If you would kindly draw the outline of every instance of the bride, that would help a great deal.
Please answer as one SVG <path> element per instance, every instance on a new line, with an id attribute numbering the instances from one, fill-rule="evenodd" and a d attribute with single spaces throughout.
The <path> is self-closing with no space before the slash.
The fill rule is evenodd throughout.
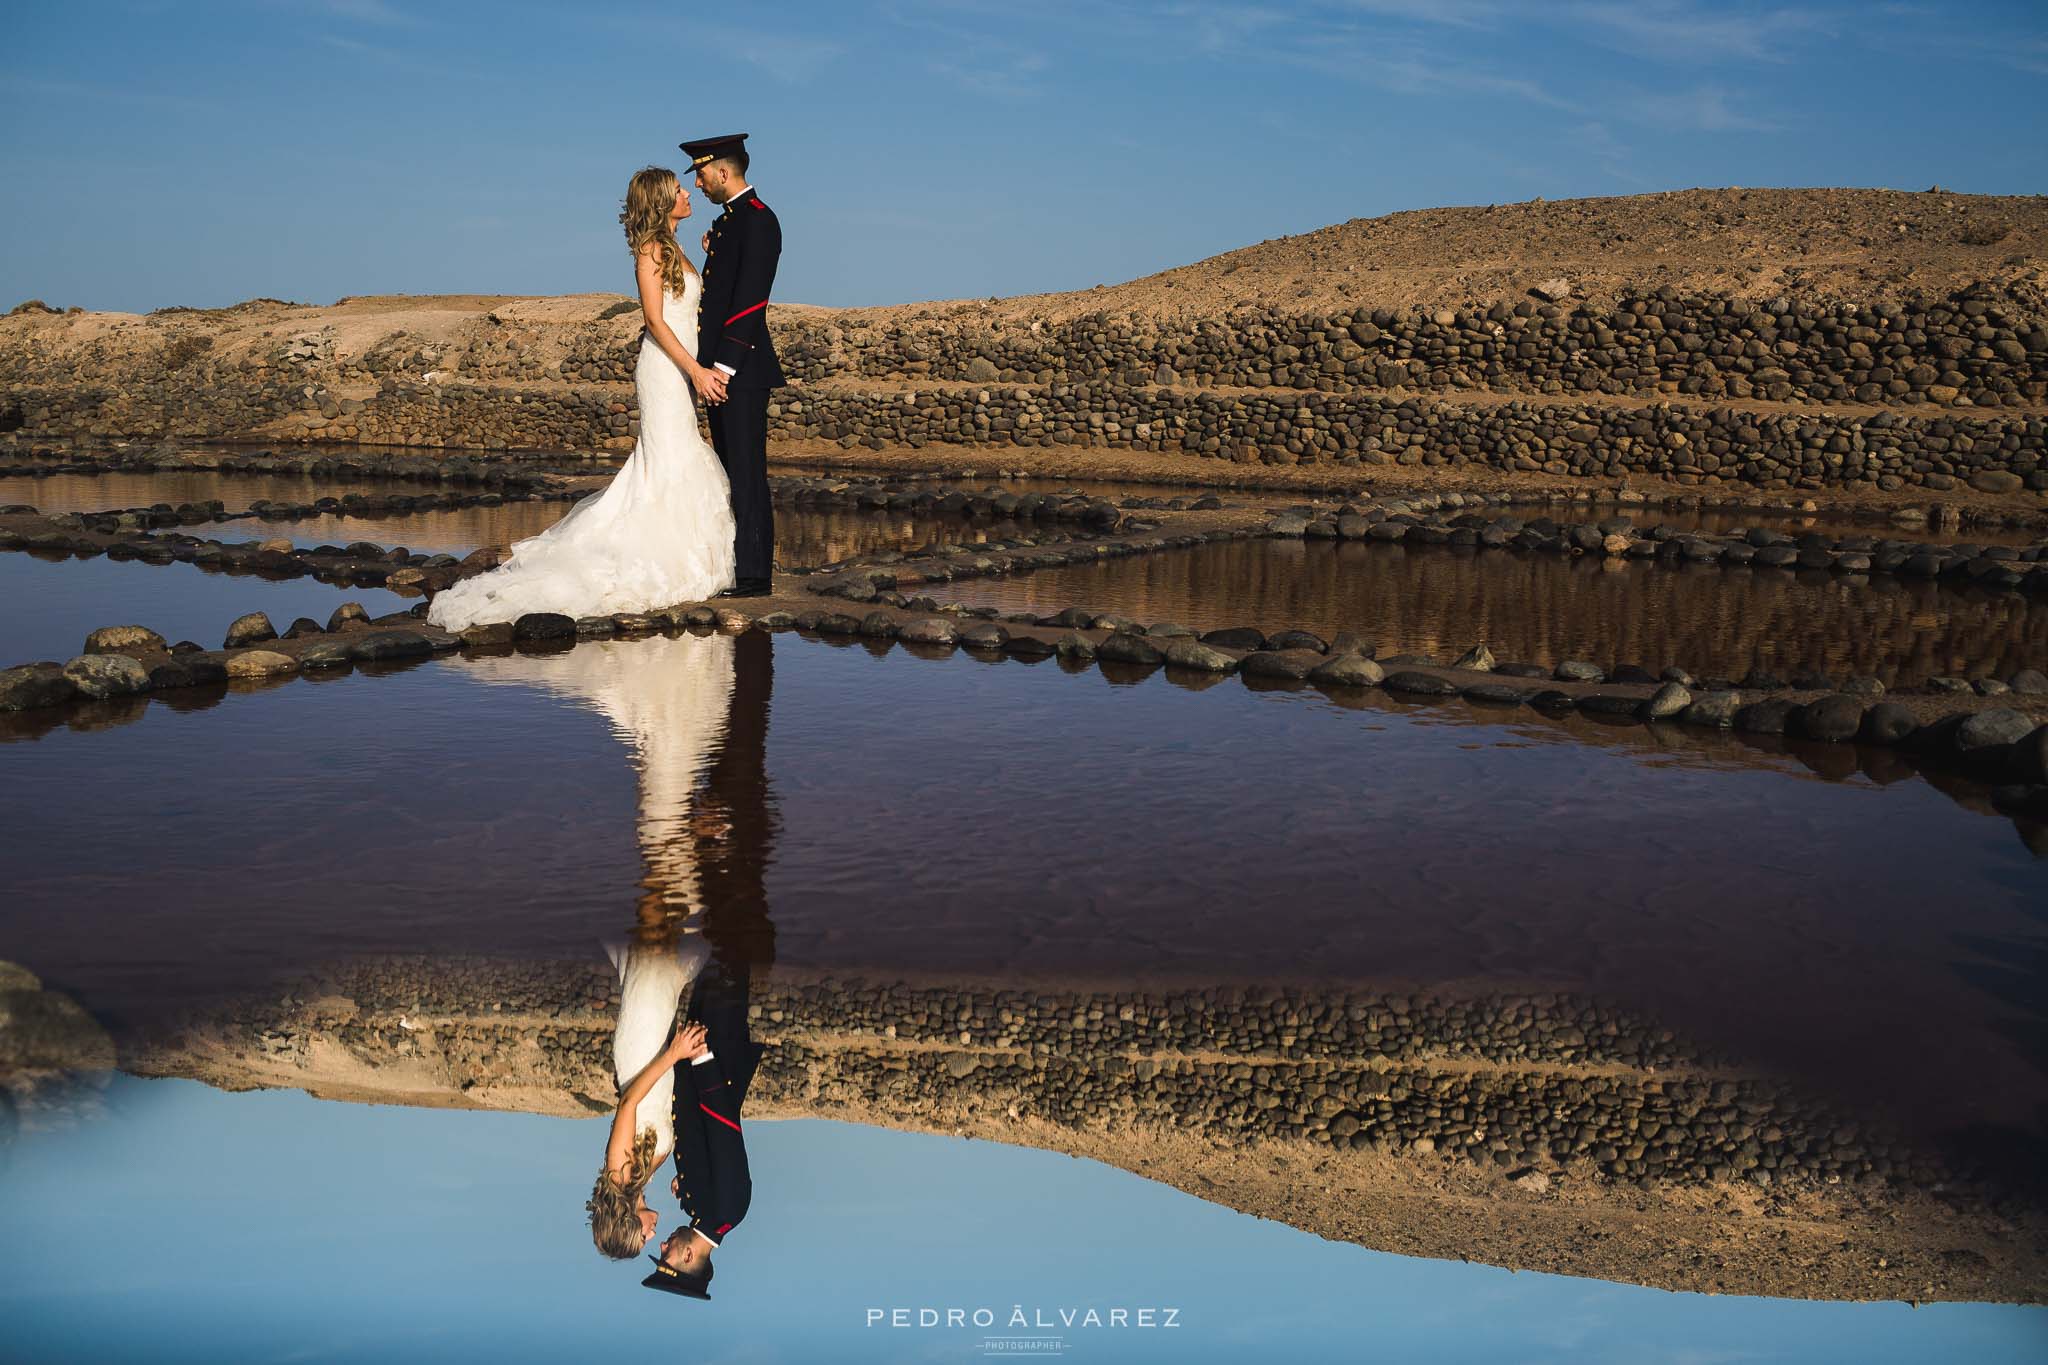
<path id="1" fill-rule="evenodd" d="M 604 489 L 579 501 L 551 528 L 516 544 L 498 569 L 456 583 L 433 598 L 427 620 L 449 631 L 487 622 L 509 622 L 526 613 L 551 612 L 577 617 L 645 611 L 711 597 L 734 582 L 735 538 L 728 479 L 711 446 L 699 430 L 692 388 L 714 402 L 724 393 L 724 375 L 697 363 L 697 304 L 703 282 L 677 245 L 675 226 L 691 214 L 690 197 L 671 170 L 649 167 L 633 176 L 620 217 L 633 255 L 645 323 L 635 373 L 641 431 L 635 450 Z"/>

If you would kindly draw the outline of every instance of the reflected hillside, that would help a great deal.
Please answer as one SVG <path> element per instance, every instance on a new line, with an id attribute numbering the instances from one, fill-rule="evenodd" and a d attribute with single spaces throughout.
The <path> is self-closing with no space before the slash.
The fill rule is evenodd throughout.
<path id="1" fill-rule="evenodd" d="M 1282 989 L 1021 988 L 967 980 L 851 979 L 779 968 L 753 989 L 754 1032 L 769 1044 L 749 1105 L 757 1117 L 830 1117 L 919 1131 L 961 1134 L 1092 1157 L 1212 1200 L 1330 1237 L 1409 1254 L 1463 1258 L 1682 1289 L 1821 1297 L 2038 1298 L 2040 1209 L 2031 1185 L 1977 1153 L 1919 1148 L 1866 1116 L 1841 1112 L 1768 1076 L 1702 1061 L 1669 1030 L 1572 997 Z M 601 1115 L 612 1107 L 609 1044 L 617 981 L 602 965 L 430 961 L 416 958 L 353 965 L 296 982 L 284 998 L 215 1009 L 126 1059 L 139 1074 L 190 1077 L 230 1089 L 291 1085 L 333 1100 Z M 1902 1274 L 1872 1280 L 1868 1255 L 1887 1247 Z"/>

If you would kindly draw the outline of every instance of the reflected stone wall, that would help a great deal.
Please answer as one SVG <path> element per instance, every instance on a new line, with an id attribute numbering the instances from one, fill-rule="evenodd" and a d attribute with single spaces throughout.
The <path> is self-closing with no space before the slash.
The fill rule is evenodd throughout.
<path id="1" fill-rule="evenodd" d="M 1475 997 L 1363 990 L 1009 988 L 974 982 L 868 982 L 779 970 L 753 990 L 757 1034 L 771 1044 L 748 1104 L 754 1117 L 819 1117 L 1012 1142 L 1095 1157 L 1209 1198 L 1320 1233 L 1413 1254 L 1460 1255 L 1685 1288 L 1870 1297 L 1840 1250 L 1943 1186 L 1946 1211 L 1931 1224 L 1972 1256 L 1914 1292 L 1925 1297 L 2011 1295 L 2000 1277 L 2026 1273 L 2023 1228 L 2039 1224 L 2033 1203 L 2017 1204 L 2003 1172 L 1966 1154 L 1916 1150 L 1867 1116 L 1845 1116 L 1762 1075 L 1719 1066 L 1667 1032 L 1594 1003 L 1545 993 Z M 595 1115 L 611 1111 L 610 1032 L 615 980 L 601 966 L 411 961 L 354 965 L 253 1003 L 222 1007 L 130 1050 L 125 1065 L 143 1074 L 187 1076 L 225 1087 L 294 1086 L 331 1099 Z M 1646 1253 L 1566 1235 L 1625 1206 L 1653 1242 L 1682 1225 L 1699 1251 L 1685 1264 L 1644 1262 Z M 1779 1265 L 1744 1250 L 1761 1229 L 1740 1221 L 1766 1206 L 1800 1214 L 1801 1261 Z"/>

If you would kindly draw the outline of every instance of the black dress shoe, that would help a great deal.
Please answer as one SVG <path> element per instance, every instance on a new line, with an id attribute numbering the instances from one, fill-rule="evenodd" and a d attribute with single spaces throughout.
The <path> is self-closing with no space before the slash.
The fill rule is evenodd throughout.
<path id="1" fill-rule="evenodd" d="M 722 598 L 737 598 L 764 597 L 772 595 L 771 583 L 765 579 L 741 579 L 734 586 L 720 592 L 718 596 Z"/>

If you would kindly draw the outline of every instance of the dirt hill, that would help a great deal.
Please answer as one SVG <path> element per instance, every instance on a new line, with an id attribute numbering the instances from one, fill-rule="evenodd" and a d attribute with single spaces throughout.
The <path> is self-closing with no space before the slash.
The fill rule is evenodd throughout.
<path id="1" fill-rule="evenodd" d="M 1606 300 L 1625 288 L 1869 303 L 1947 293 L 1984 282 L 2035 310 L 2048 311 L 2048 197 L 1991 197 L 1934 191 L 1721 189 L 1610 198 L 1431 209 L 1356 220 L 1261 243 L 1123 284 L 1067 293 L 845 310 L 777 303 L 786 323 L 835 321 L 887 325 L 942 318 L 1054 322 L 1088 313 L 1130 314 L 1164 321 L 1223 316 L 1246 306 L 1305 313 L 1367 306 L 1397 311 L 1521 299 L 1537 284 L 1563 278 L 1575 299 Z M 96 361 L 158 351 L 176 338 L 204 336 L 212 358 L 226 361 L 271 351 L 296 338 L 316 338 L 325 359 L 347 360 L 398 336 L 422 346 L 430 364 L 440 350 L 488 335 L 539 347 L 536 362 L 557 361 L 573 335 L 591 327 L 628 341 L 639 320 L 623 295 L 559 296 L 357 296 L 320 307 L 258 300 L 218 310 L 172 309 L 150 314 L 21 312 L 0 320 L 0 354 L 22 345 L 42 354 L 88 348 Z"/>

